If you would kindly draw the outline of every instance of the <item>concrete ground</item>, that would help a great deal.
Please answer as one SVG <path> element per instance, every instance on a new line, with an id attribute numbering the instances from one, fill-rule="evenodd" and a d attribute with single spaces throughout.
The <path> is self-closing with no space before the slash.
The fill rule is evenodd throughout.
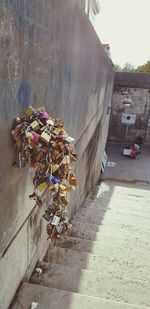
<path id="1" fill-rule="evenodd" d="M 135 160 L 125 156 L 122 156 L 121 152 L 122 154 L 123 145 L 122 145 L 115 143 L 108 143 L 106 150 L 108 157 L 107 167 L 105 171 L 102 175 L 102 179 L 110 179 L 127 181 L 132 182 L 137 181 L 150 183 L 150 147 L 146 146 L 142 148 L 141 155 L 140 156 L 139 154 Z"/>
<path id="2" fill-rule="evenodd" d="M 109 144 L 107 149 L 108 159 L 108 165 L 102 177 L 103 179 L 95 188 L 84 204 L 79 210 L 73 219 L 73 227 L 69 235 L 57 243 L 56 247 L 50 247 L 44 260 L 37 265 L 42 268 L 42 275 L 34 271 L 29 283 L 25 282 L 22 284 L 14 304 L 11 308 L 16 309 L 30 309 L 32 302 L 37 302 L 40 309 L 94 309 L 146 309 L 150 308 L 150 240 L 150 195 L 149 184 L 150 180 L 149 161 L 149 149 L 145 148 L 140 156 L 136 161 L 120 156 L 120 146 L 113 144 Z"/>

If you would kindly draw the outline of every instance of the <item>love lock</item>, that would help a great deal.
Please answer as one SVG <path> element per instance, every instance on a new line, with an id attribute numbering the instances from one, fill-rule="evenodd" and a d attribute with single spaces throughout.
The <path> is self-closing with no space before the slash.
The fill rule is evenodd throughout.
<path id="1" fill-rule="evenodd" d="M 35 200 L 37 205 L 40 207 L 42 206 L 42 200 L 38 193 L 44 194 L 42 193 L 48 188 L 51 192 L 50 200 L 51 206 L 47 208 L 42 217 L 48 222 L 47 227 L 47 232 L 50 238 L 55 241 L 62 234 L 67 234 L 69 224 L 68 222 L 67 207 L 68 203 L 67 192 L 74 189 L 77 184 L 77 181 L 72 172 L 71 165 L 78 160 L 77 155 L 73 153 L 74 149 L 72 142 L 75 140 L 67 134 L 64 127 L 64 121 L 57 119 L 53 119 L 46 113 L 44 108 L 38 108 L 36 111 L 32 106 L 28 106 L 24 113 L 24 117 L 15 119 L 12 134 L 19 157 L 19 160 L 13 165 L 22 167 L 28 164 L 30 169 L 35 170 L 35 174 L 33 178 L 34 189 L 34 193 L 29 196 L 31 199 Z"/>

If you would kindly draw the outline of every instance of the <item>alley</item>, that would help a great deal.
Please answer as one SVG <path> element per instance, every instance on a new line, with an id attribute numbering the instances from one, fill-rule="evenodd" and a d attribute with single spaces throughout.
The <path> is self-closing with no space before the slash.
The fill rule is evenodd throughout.
<path id="1" fill-rule="evenodd" d="M 35 270 L 30 280 L 30 283 L 24 282 L 21 287 L 17 296 L 13 309 L 29 308 L 32 302 L 38 302 L 39 308 L 46 309 L 52 308 L 73 309 L 81 308 L 86 309 L 96 308 L 97 309 L 123 309 L 150 308 L 150 282 L 149 278 L 150 266 L 150 261 L 149 257 L 150 247 L 149 239 L 150 233 L 150 208 L 149 203 L 150 197 L 149 184 L 150 178 L 144 174 L 147 169 L 148 149 L 133 163 L 140 167 L 140 161 L 143 167 L 137 170 L 131 160 L 117 156 L 118 150 L 118 145 L 109 145 L 108 164 L 102 180 L 95 188 L 84 204 L 79 210 L 73 220 L 73 227 L 69 235 L 48 250 L 45 260 L 38 265 L 44 271 L 39 275 Z M 128 175 L 132 173 L 132 180 Z M 114 155 L 116 150 L 116 158 Z"/>

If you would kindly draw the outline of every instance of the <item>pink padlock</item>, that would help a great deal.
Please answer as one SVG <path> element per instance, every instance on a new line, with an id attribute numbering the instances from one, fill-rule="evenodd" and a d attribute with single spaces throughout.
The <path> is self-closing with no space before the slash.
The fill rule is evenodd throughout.
<path id="1" fill-rule="evenodd" d="M 38 144 L 40 136 L 38 133 L 34 132 L 32 133 L 33 135 L 33 142 L 36 144 Z"/>
<path id="2" fill-rule="evenodd" d="M 39 116 L 39 118 L 44 119 L 49 119 L 49 114 L 47 113 L 40 113 Z"/>

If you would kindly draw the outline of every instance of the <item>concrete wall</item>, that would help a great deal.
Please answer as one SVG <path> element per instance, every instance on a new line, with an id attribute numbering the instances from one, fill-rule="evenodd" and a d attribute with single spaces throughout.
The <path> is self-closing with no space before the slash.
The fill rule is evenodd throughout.
<path id="1" fill-rule="evenodd" d="M 22 113 L 26 106 L 30 104 L 36 107 L 43 105 L 52 116 L 64 119 L 67 131 L 76 139 L 76 147 L 79 157 L 79 163 L 75 168 L 79 183 L 76 192 L 71 194 L 70 201 L 71 209 L 70 213 L 73 215 L 100 176 L 101 161 L 107 136 L 109 117 L 106 110 L 110 106 L 113 84 L 113 76 L 112 67 L 102 46 L 88 18 L 83 9 L 83 2 L 75 0 L 35 0 L 13 0 L 2 0 L 0 4 L 0 65 L 1 69 L 0 78 L 0 175 L 1 182 L 0 189 L 1 202 L 0 209 L 1 222 L 0 227 L 0 281 L 3 287 L 0 291 L 0 308 L 6 309 L 27 269 L 30 265 L 34 265 L 41 251 L 42 245 L 47 245 L 46 238 L 45 224 L 41 218 L 43 211 L 36 208 L 33 202 L 29 200 L 28 196 L 32 191 L 32 177 L 27 168 L 19 170 L 12 167 L 12 161 L 16 158 L 12 143 L 10 133 L 13 118 L 18 114 Z"/>
<path id="2" fill-rule="evenodd" d="M 150 119 L 149 121 L 150 115 L 150 94 L 149 90 L 145 89 L 133 88 L 127 88 L 125 89 L 117 87 L 113 95 L 111 114 L 109 132 L 109 140 L 123 143 L 128 142 L 134 142 L 138 136 L 142 137 L 145 143 L 150 144 Z M 136 115 L 136 120 L 135 124 L 129 125 L 128 129 L 126 124 L 122 123 L 122 113 L 131 114 Z M 126 107 L 122 102 L 127 98 L 132 100 L 134 104 L 130 107 Z"/>
<path id="3" fill-rule="evenodd" d="M 146 89 L 150 89 L 150 73 L 139 73 L 121 72 L 117 72 L 115 73 L 115 77 L 114 86 L 117 87 L 126 87 L 135 88 Z"/>

